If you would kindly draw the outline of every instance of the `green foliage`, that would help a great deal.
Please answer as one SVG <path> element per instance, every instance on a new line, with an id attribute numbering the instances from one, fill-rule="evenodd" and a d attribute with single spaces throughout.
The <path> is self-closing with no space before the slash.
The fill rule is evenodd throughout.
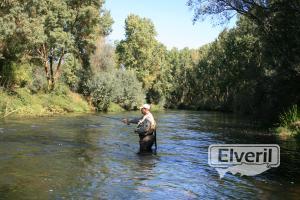
<path id="1" fill-rule="evenodd" d="M 126 71 L 118 70 L 115 75 L 116 81 L 115 79 L 116 89 L 116 94 L 114 100 L 117 103 L 127 110 L 134 109 L 141 105 L 144 100 L 145 96 L 144 91 L 142 88 L 142 83 L 140 83 L 137 79 L 136 74 L 135 72 L 130 70 Z"/>
<path id="2" fill-rule="evenodd" d="M 12 92 L 6 92 L 2 90 L 0 92 L 0 116 L 8 116 L 11 114 L 15 114 L 27 116 L 35 116 L 50 115 L 59 113 L 74 112 L 88 112 L 90 109 L 86 101 L 83 100 L 78 94 L 72 93 L 66 88 L 68 87 L 61 86 L 59 90 L 51 93 L 41 93 L 33 95 L 28 89 L 24 88 L 19 88 Z"/>
<path id="3" fill-rule="evenodd" d="M 126 69 L 133 69 L 136 71 L 138 80 L 143 83 L 143 87 L 147 90 L 153 85 L 153 83 L 159 74 L 163 64 L 162 56 L 165 56 L 161 53 L 164 51 L 165 47 L 158 43 L 158 42 L 155 38 L 157 34 L 155 30 L 154 25 L 152 21 L 146 18 L 142 18 L 136 15 L 131 14 L 126 18 L 125 23 L 125 40 L 120 41 L 116 48 L 116 51 L 118 55 L 119 65 L 123 64 Z"/>
<path id="4" fill-rule="evenodd" d="M 99 24 L 101 24 L 100 29 L 100 34 L 103 36 L 108 36 L 112 31 L 112 25 L 114 22 L 111 16 L 110 11 L 103 9 L 101 9 L 100 15 L 100 19 Z"/>
<path id="5" fill-rule="evenodd" d="M 82 70 L 82 67 L 78 59 L 72 54 L 67 54 L 65 59 L 65 63 L 63 65 L 64 70 L 63 70 L 62 74 L 61 81 L 67 84 L 72 91 L 78 91 L 80 82 L 80 78 Z"/>
<path id="6" fill-rule="evenodd" d="M 165 106 L 163 101 L 159 104 L 151 104 L 151 112 L 161 111 L 165 109 L 164 106 Z"/>
<path id="7" fill-rule="evenodd" d="M 103 71 L 109 71 L 115 69 L 115 50 L 111 45 L 106 43 L 105 40 L 105 38 L 99 38 L 96 43 L 96 47 L 95 52 L 91 55 L 90 59 L 91 69 L 93 74 L 100 73 Z"/>
<path id="8" fill-rule="evenodd" d="M 45 75 L 44 77 L 44 73 L 43 69 L 37 67 L 33 69 L 33 73 L 32 80 L 31 84 L 27 85 L 28 89 L 30 89 L 33 94 L 35 94 L 41 91 L 44 92 L 48 91 L 47 90 L 47 81 Z"/>
<path id="9" fill-rule="evenodd" d="M 12 66 L 12 72 L 13 76 L 14 84 L 18 85 L 22 87 L 24 87 L 32 83 L 33 79 L 32 77 L 33 75 L 32 70 L 33 66 L 27 63 L 28 64 L 18 64 L 20 65 L 14 64 Z"/>
<path id="10" fill-rule="evenodd" d="M 107 112 L 121 112 L 125 110 L 119 105 L 115 103 L 111 102 L 108 107 Z"/>
<path id="11" fill-rule="evenodd" d="M 68 95 L 69 91 L 70 91 L 68 86 L 63 83 L 58 83 L 56 87 L 51 91 L 51 94 L 53 94 L 57 96 L 64 96 Z"/>
<path id="12" fill-rule="evenodd" d="M 280 0 L 260 1 L 233 0 L 217 1 L 189 0 L 188 4 L 195 12 L 195 16 L 194 20 L 202 19 L 207 16 L 220 17 L 226 20 L 230 19 L 234 14 L 238 13 L 242 16 L 238 21 L 234 36 L 234 40 L 228 40 L 228 50 L 226 54 L 235 52 L 239 49 L 238 57 L 236 59 L 236 54 L 228 60 L 226 59 L 222 61 L 228 68 L 231 65 L 243 69 L 239 73 L 233 74 L 233 78 L 239 86 L 234 93 L 233 97 L 233 108 L 246 113 L 254 114 L 269 121 L 274 121 L 281 111 L 289 107 L 294 104 L 299 104 L 300 100 L 300 72 L 299 68 L 300 58 L 300 28 L 300 14 L 299 9 L 300 5 L 300 1 L 296 0 L 284 1 Z M 229 84 L 234 83 L 235 81 L 230 81 Z"/>
<path id="13" fill-rule="evenodd" d="M 91 80 L 87 82 L 88 92 L 92 98 L 93 103 L 98 111 L 107 111 L 111 102 L 117 103 L 122 107 L 126 109 L 132 109 L 141 103 L 143 99 L 143 92 L 141 87 L 141 83 L 137 80 L 134 73 L 130 71 L 123 71 L 117 70 L 115 71 L 107 72 L 103 72 L 97 75 Z"/>
<path id="14" fill-rule="evenodd" d="M 91 95 L 94 106 L 96 107 L 98 111 L 107 111 L 108 108 L 110 103 L 113 99 L 115 94 L 114 93 L 115 89 L 116 91 L 115 84 L 115 77 L 110 74 L 106 72 L 105 72 L 98 75 L 91 80 L 87 82 L 88 93 Z"/>
<path id="15" fill-rule="evenodd" d="M 0 9 L 0 65 L 9 67 L 13 63 L 19 63 L 22 59 L 26 63 L 33 62 L 35 65 L 44 67 L 44 75 L 47 80 L 48 88 L 53 89 L 62 72 L 62 64 L 66 54 L 72 54 L 76 57 L 80 57 L 80 59 L 85 59 L 89 57 L 95 48 L 95 41 L 100 36 L 107 36 L 111 31 L 111 26 L 113 22 L 109 12 L 102 8 L 105 1 L 72 1 L 66 0 L 62 1 L 58 0 L 42 0 L 38 1 L 34 0 L 23 1 L 19 0 L 7 1 L 1 2 Z M 75 80 L 68 80 L 69 83 Z M 1 68 L 0 72 L 5 71 Z M 82 62 L 86 65 L 89 63 Z"/>
<path id="16" fill-rule="evenodd" d="M 151 90 L 152 93 L 147 93 L 153 95 L 154 99 L 159 99 L 159 101 L 150 101 L 156 104 L 160 103 L 165 102 L 167 107 L 177 107 L 184 104 L 186 105 L 191 104 L 191 93 L 195 85 L 194 86 L 195 75 L 194 70 L 198 61 L 200 54 L 199 50 L 193 50 L 187 48 L 180 50 L 174 48 L 166 53 L 166 59 L 168 64 L 163 68 L 162 73 L 154 84 L 153 88 L 156 93 Z M 159 98 L 155 97 L 155 96 L 161 97 Z"/>
<path id="17" fill-rule="evenodd" d="M 129 14 L 125 22 L 125 39 L 116 44 L 116 49 L 105 43 L 104 37 L 110 33 L 113 21 L 109 12 L 102 8 L 104 1 L 34 0 L 23 1 L 15 0 L 0 2 L 0 84 L 5 90 L 0 92 L 0 112 L 4 115 L 13 111 L 20 113 L 49 113 L 88 110 L 88 106 L 81 98 L 68 90 L 80 92 L 92 98 L 93 103 L 99 111 L 119 110 L 119 106 L 128 110 L 133 109 L 146 100 L 161 107 L 204 109 L 230 111 L 258 116 L 272 122 L 281 112 L 293 105 L 299 105 L 300 99 L 300 28 L 299 0 L 284 1 L 280 0 L 262 1 L 231 0 L 217 1 L 189 0 L 187 4 L 195 10 L 195 21 L 210 14 L 227 21 L 235 12 L 239 13 L 236 27 L 222 32 L 215 41 L 198 49 L 168 50 L 155 39 L 157 34 L 152 20 Z M 280 120 L 282 128 L 294 130 L 296 115 L 298 120 L 299 109 L 294 107 L 281 115 Z M 124 66 L 125 71 L 115 70 L 116 66 Z"/>
<path id="18" fill-rule="evenodd" d="M 233 111 L 250 114 L 255 114 L 256 96 L 258 85 L 258 81 L 262 76 L 262 68 L 258 67 L 260 63 L 258 63 L 259 52 L 258 47 L 259 44 L 257 38 L 248 30 L 243 30 L 243 26 L 238 28 L 229 30 L 225 30 L 219 35 L 218 39 L 202 50 L 202 55 L 197 67 L 192 74 L 196 74 L 194 82 L 197 86 L 198 96 L 196 91 L 191 92 L 198 97 L 193 99 L 194 105 L 198 105 L 199 108 L 204 108 L 208 109 Z"/>
<path id="19" fill-rule="evenodd" d="M 291 135 L 293 135 L 300 134 L 300 110 L 298 106 L 297 105 L 293 105 L 291 108 L 284 112 L 279 116 L 279 123 L 280 127 L 284 128 L 290 131 Z"/>
<path id="20" fill-rule="evenodd" d="M 19 86 L 24 87 L 29 85 L 32 84 L 33 78 L 33 70 L 34 66 L 28 63 L 14 62 L 11 63 L 0 67 L 0 84 L 2 87 L 9 88 L 13 86 Z"/>

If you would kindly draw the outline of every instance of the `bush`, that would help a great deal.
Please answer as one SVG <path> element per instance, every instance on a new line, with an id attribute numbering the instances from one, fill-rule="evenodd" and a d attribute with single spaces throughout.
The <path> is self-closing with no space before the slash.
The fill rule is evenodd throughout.
<path id="1" fill-rule="evenodd" d="M 6 114 L 4 113 L 7 112 L 7 104 L 9 101 L 9 97 L 1 88 L 0 91 L 0 117 Z"/>
<path id="2" fill-rule="evenodd" d="M 113 99 L 115 94 L 116 87 L 115 83 L 115 79 L 114 75 L 112 75 L 106 72 L 105 72 L 95 76 L 91 81 L 90 79 L 87 83 L 88 92 L 91 96 L 92 97 L 92 101 L 94 105 L 98 111 L 107 111 L 109 104 Z"/>
<path id="3" fill-rule="evenodd" d="M 24 87 L 32 83 L 33 79 L 32 66 L 30 64 L 26 63 L 21 63 L 23 64 L 13 64 L 12 66 L 12 70 L 14 81 L 15 84 L 21 87 Z"/>
<path id="4" fill-rule="evenodd" d="M 29 89 L 25 88 L 19 88 L 12 91 L 8 93 L 7 91 L 0 90 L 0 118 L 4 116 L 8 116 L 12 114 L 16 114 L 26 116 L 30 116 L 51 115 L 56 113 L 77 112 L 86 112 L 91 110 L 88 104 L 79 94 L 73 93 L 69 90 L 67 86 L 61 85 L 59 91 L 54 91 L 50 93 L 40 93 L 32 95 Z M 60 95 L 56 94 L 59 93 Z"/>
<path id="5" fill-rule="evenodd" d="M 291 124 L 295 122 L 299 119 L 300 115 L 300 111 L 297 105 L 293 105 L 292 107 L 285 112 L 279 116 L 280 124 L 281 126 L 285 127 L 289 127 L 290 125 Z"/>
<path id="6" fill-rule="evenodd" d="M 297 105 L 293 105 L 291 108 L 284 112 L 279 116 L 279 122 L 280 128 L 276 130 L 280 133 L 283 127 L 285 130 L 289 130 L 291 136 L 292 135 L 296 135 L 300 134 L 300 110 L 298 106 Z"/>
<path id="7" fill-rule="evenodd" d="M 54 88 L 51 92 L 52 93 L 58 96 L 64 96 L 68 95 L 68 94 L 70 90 L 68 86 L 63 83 L 59 82 L 57 82 Z"/>
<path id="8" fill-rule="evenodd" d="M 115 99 L 114 97 L 114 102 L 119 104 L 119 105 L 127 110 L 135 109 L 144 102 L 145 95 L 143 90 L 142 87 L 142 83 L 137 80 L 135 72 L 133 71 L 123 71 L 120 70 L 116 71 L 116 85 L 117 89 Z"/>
<path id="9" fill-rule="evenodd" d="M 40 67 L 36 67 L 33 71 L 33 78 L 32 82 L 28 85 L 28 87 L 31 91 L 33 93 L 38 93 L 40 91 L 47 91 L 47 81 L 45 75 L 45 70 Z"/>
<path id="10" fill-rule="evenodd" d="M 152 112 L 157 111 L 161 111 L 165 109 L 164 106 L 165 104 L 165 100 L 162 100 L 158 103 L 160 104 L 151 104 L 151 110 Z"/>
<path id="11" fill-rule="evenodd" d="M 128 110 L 133 109 L 143 102 L 144 97 L 144 93 L 142 89 L 142 85 L 137 79 L 134 72 L 130 71 L 114 70 L 110 72 L 103 72 L 97 75 L 87 82 L 88 94 L 92 97 L 92 101 L 94 105 L 98 111 L 107 111 L 111 102 L 117 103 L 122 107 Z"/>
<path id="12" fill-rule="evenodd" d="M 107 108 L 107 112 L 121 112 L 125 110 L 119 105 L 115 103 L 111 102 L 109 105 L 108 110 Z"/>
<path id="13" fill-rule="evenodd" d="M 32 83 L 33 79 L 32 69 L 34 68 L 28 63 L 23 63 L 15 62 L 13 63 L 7 63 L 0 67 L 0 86 L 1 86 L 5 88 L 9 88 L 12 86 L 17 86 L 24 87 Z"/>

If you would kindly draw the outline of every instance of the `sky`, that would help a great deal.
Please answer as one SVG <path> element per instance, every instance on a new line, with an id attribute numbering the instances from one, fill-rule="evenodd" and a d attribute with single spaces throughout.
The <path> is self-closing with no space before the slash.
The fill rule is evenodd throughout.
<path id="1" fill-rule="evenodd" d="M 225 26 L 213 26 L 211 21 L 208 19 L 203 22 L 198 22 L 193 25 L 193 12 L 186 5 L 187 0 L 106 0 L 105 7 L 106 9 L 110 10 L 112 16 L 114 20 L 114 23 L 112 27 L 113 31 L 108 37 L 108 41 L 112 43 L 116 40 L 121 40 L 125 38 L 125 33 L 124 29 L 126 17 L 130 14 L 134 14 L 151 19 L 158 34 L 157 39 L 162 43 L 167 46 L 168 49 L 175 47 L 179 49 L 186 47 L 193 48 L 197 48 L 203 45 L 211 42 L 215 40 L 220 32 L 226 27 L 233 27 L 235 23 L 234 19 L 228 24 Z"/>

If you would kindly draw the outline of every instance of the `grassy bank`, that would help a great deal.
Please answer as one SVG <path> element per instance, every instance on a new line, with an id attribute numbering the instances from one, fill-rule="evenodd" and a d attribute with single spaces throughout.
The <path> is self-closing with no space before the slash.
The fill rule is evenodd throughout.
<path id="1" fill-rule="evenodd" d="M 32 117 L 43 116 L 47 116 L 70 113 L 84 113 L 95 112 L 96 108 L 84 98 L 80 95 L 71 91 L 68 87 L 61 85 L 51 92 L 44 92 L 32 93 L 28 88 L 17 88 L 12 91 L 2 90 L 0 88 L 0 119 L 12 116 Z M 290 137 L 300 137 L 300 111 L 299 106 L 295 105 L 281 114 L 279 118 L 280 119 L 276 129 L 278 135 L 285 138 Z M 126 110 L 116 103 L 110 102 L 107 112 L 121 112 Z M 156 105 L 152 104 L 151 107 L 151 111 L 160 111 L 164 109 L 163 104 Z"/>
<path id="2" fill-rule="evenodd" d="M 290 136 L 299 137 L 300 135 L 300 110 L 298 106 L 296 104 L 289 109 L 280 115 L 279 120 L 279 126 L 276 130 L 276 131 L 280 136 L 285 137 Z"/>
<path id="3" fill-rule="evenodd" d="M 27 117 L 44 116 L 48 116 L 60 114 L 71 113 L 82 113 L 95 112 L 96 108 L 83 97 L 77 93 L 71 92 L 68 87 L 64 86 L 58 86 L 54 91 L 50 92 L 46 92 L 32 93 L 29 89 L 25 88 L 17 88 L 12 91 L 0 90 L 0 119 L 11 116 L 22 116 Z M 110 102 L 108 107 L 107 112 L 121 112 L 126 110 L 116 103 Z M 163 107 L 160 105 L 153 105 L 151 110 L 156 111 L 163 110 Z"/>
<path id="4" fill-rule="evenodd" d="M 70 113 L 84 113 L 89 112 L 94 109 L 78 94 L 72 92 L 67 88 L 61 88 L 52 92 L 48 93 L 43 92 L 32 94 L 28 89 L 24 88 L 19 88 L 12 91 L 6 91 L 0 90 L 0 118 L 2 118 L 14 115 L 23 116 L 45 116 L 57 114 Z"/>

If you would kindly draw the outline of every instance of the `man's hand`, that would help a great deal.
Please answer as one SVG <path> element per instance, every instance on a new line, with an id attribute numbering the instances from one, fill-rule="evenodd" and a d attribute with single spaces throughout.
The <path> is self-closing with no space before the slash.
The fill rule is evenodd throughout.
<path id="1" fill-rule="evenodd" d="M 129 120 L 126 118 L 121 120 L 123 121 L 122 122 L 128 125 L 130 124 Z"/>

